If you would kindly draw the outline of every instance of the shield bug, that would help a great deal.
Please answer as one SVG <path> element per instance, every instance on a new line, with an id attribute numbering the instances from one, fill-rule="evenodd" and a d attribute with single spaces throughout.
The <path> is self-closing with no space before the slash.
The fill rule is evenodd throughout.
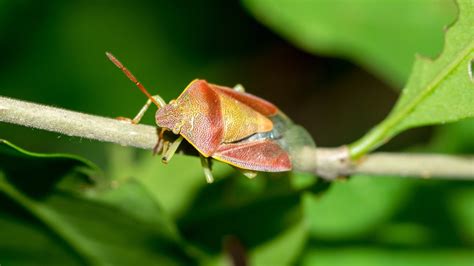
<path id="1" fill-rule="evenodd" d="M 293 124 L 276 106 L 265 100 L 245 92 L 242 86 L 237 86 L 233 88 L 211 84 L 204 80 L 194 79 L 176 99 L 167 103 L 158 95 L 152 96 L 127 68 L 110 53 L 105 53 L 108 57 L 148 98 L 147 102 L 133 119 L 127 119 L 132 123 L 138 123 L 148 108 L 153 102 L 158 108 L 155 117 L 157 126 L 162 129 L 154 153 L 162 152 L 162 161 L 166 163 L 170 160 L 184 138 L 188 142 L 199 152 L 207 181 L 212 183 L 213 179 L 210 167 L 210 157 L 238 168 L 249 177 L 255 176 L 256 171 L 273 172 L 291 171 L 293 167 L 290 154 L 294 148 L 296 142 L 290 141 L 295 137 L 285 138 L 285 132 L 292 132 Z M 170 131 L 178 137 L 172 142 L 166 141 L 163 136 L 166 131 Z"/>

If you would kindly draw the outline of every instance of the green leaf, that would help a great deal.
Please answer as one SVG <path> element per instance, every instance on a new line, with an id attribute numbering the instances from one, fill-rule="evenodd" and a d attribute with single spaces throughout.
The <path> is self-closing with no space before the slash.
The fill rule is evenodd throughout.
<path id="1" fill-rule="evenodd" d="M 433 61 L 427 58 L 417 57 L 411 76 L 396 105 L 388 117 L 361 139 L 351 145 L 351 153 L 355 158 L 379 146 L 395 135 L 407 129 L 427 125 L 442 124 L 474 116 L 474 83 L 470 74 L 470 70 L 474 56 L 474 10 L 474 2 L 467 0 L 459 0 L 460 15 L 456 23 L 446 32 L 444 49 L 440 56 Z"/>
<path id="2" fill-rule="evenodd" d="M 0 257 L 9 259 L 1 262 L 15 264 L 32 262 L 24 258 L 36 257 L 35 264 L 47 264 L 51 261 L 84 264 L 130 264 L 137 263 L 146 264 L 153 261 L 167 265 L 193 264 L 194 260 L 187 253 L 179 237 L 163 214 L 161 209 L 142 187 L 132 180 L 111 186 L 104 181 L 102 186 L 92 185 L 89 179 L 84 178 L 83 174 L 77 175 L 78 166 L 93 167 L 90 163 L 78 157 L 69 155 L 49 155 L 26 152 L 4 141 L 0 144 L 0 197 L 2 201 L 0 208 L 0 222 L 9 237 L 1 243 Z M 19 241 L 29 243 L 20 246 Z M 43 254 L 49 254 L 56 257 L 51 257 Z M 95 176 L 96 181 L 101 177 Z"/>
<path id="3" fill-rule="evenodd" d="M 317 0 L 311 1 L 301 0 L 243 0 L 244 5 L 262 22 L 304 50 L 314 53 L 348 58 L 363 66 L 399 87 L 406 81 L 413 62 L 413 55 L 417 52 L 434 56 L 442 48 L 442 28 L 453 20 L 455 13 L 455 7 L 452 1 L 410 1 L 386 0 L 382 6 L 378 1 L 368 0 L 337 1 Z"/>
<path id="4" fill-rule="evenodd" d="M 69 178 L 69 183 L 73 185 L 75 181 L 82 184 L 88 183 L 91 184 L 94 176 L 99 174 L 99 169 L 89 161 L 78 156 L 66 154 L 47 154 L 35 153 L 24 150 L 5 140 L 0 139 L 0 168 L 5 174 L 9 181 L 29 195 L 38 197 L 46 194 L 51 191 L 56 184 L 61 181 L 63 177 L 72 173 L 76 173 L 76 178 Z M 36 177 L 32 179 L 32 174 Z M 66 181 L 60 184 L 66 184 Z"/>

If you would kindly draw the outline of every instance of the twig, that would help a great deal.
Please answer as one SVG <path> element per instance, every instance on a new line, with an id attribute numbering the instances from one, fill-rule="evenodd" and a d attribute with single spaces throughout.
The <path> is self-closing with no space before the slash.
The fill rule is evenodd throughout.
<path id="1" fill-rule="evenodd" d="M 157 141 L 156 128 L 144 125 L 135 125 L 114 119 L 106 118 L 67 110 L 28 102 L 13 99 L 0 96 L 0 121 L 56 132 L 66 135 L 87 138 L 107 142 L 117 143 L 124 146 L 131 146 L 146 149 L 152 149 Z"/>
<path id="2" fill-rule="evenodd" d="M 435 179 L 458 180 L 474 180 L 474 156 L 462 156 L 435 154 L 394 153 L 380 152 L 369 154 L 355 162 L 347 159 L 350 158 L 348 149 L 344 146 L 339 148 L 319 148 L 315 150 L 308 150 L 304 151 L 307 162 L 303 165 L 307 165 L 310 167 L 299 169 L 305 172 L 311 172 L 319 175 L 326 179 L 331 180 L 341 177 L 358 174 L 376 176 L 394 176 L 412 178 Z M 316 161 L 313 164 L 308 163 Z"/>
<path id="3" fill-rule="evenodd" d="M 464 179 L 474 180 L 474 156 L 460 156 L 432 154 L 384 153 L 376 153 L 368 155 L 356 162 L 350 161 L 348 150 L 344 147 L 332 148 L 303 149 L 298 155 L 297 171 L 313 173 L 329 180 L 342 176 L 357 174 L 363 174 L 381 176 L 399 176 L 421 178 Z M 22 101 L 0 96 L 0 121 L 56 132 L 67 135 L 86 138 L 146 149 L 152 149 L 157 141 L 156 127 L 144 125 L 133 125 L 119 121 L 115 119 L 101 117 Z"/>

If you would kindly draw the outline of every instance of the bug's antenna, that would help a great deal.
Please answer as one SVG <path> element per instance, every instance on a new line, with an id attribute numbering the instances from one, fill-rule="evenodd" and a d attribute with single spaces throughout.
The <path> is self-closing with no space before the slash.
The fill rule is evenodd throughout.
<path id="1" fill-rule="evenodd" d="M 159 108 L 163 106 L 164 106 L 164 100 L 163 103 L 159 103 L 146 89 L 136 78 L 127 68 L 125 68 L 123 64 L 110 53 L 106 51 L 106 54 L 110 61 L 111 61 L 134 83 L 151 101 Z"/>

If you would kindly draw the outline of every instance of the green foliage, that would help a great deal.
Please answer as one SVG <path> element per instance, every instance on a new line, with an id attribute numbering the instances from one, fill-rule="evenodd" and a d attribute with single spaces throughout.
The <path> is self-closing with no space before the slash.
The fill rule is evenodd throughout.
<path id="1" fill-rule="evenodd" d="M 413 251 L 399 250 L 395 251 L 372 248 L 363 248 L 353 247 L 342 250 L 324 250 L 313 250 L 303 260 L 301 265 L 308 266 L 331 265 L 337 266 L 352 265 L 363 265 L 370 266 L 385 265 L 389 266 L 410 265 L 436 266 L 439 265 L 464 266 L 472 265 L 472 256 L 469 250 L 461 251 L 445 250 L 434 252 L 427 250 Z"/>
<path id="2" fill-rule="evenodd" d="M 133 154 L 125 152 L 115 156 L 113 166 L 110 170 L 115 175 L 109 179 L 102 176 L 95 166 L 76 156 L 61 154 L 50 155 L 27 152 L 3 140 L 0 149 L 0 194 L 6 204 L 1 207 L 0 218 L 2 230 L 10 236 L 0 244 L 0 255 L 5 263 L 28 263 L 29 253 L 49 250 L 54 259 L 39 256 L 35 263 L 60 263 L 116 264 L 158 261 L 167 265 L 193 264 L 198 261 L 209 262 L 223 251 L 222 240 L 229 236 L 238 236 L 238 240 L 246 244 L 250 258 L 257 266 L 277 261 L 290 263 L 296 259 L 306 240 L 307 227 L 302 221 L 299 192 L 292 190 L 288 177 L 282 176 L 277 179 L 260 178 L 254 181 L 238 176 L 230 176 L 228 168 L 218 164 L 216 171 L 217 183 L 207 187 L 200 173 L 199 162 L 189 173 L 185 171 L 168 185 L 167 171 L 176 171 L 183 165 L 183 160 L 191 164 L 196 158 L 180 157 L 173 168 L 166 171 L 159 171 L 163 166 L 147 153 L 149 159 L 139 160 L 137 165 L 130 161 Z M 175 193 L 172 197 L 162 192 L 171 186 L 181 187 L 186 193 Z M 18 239 L 31 237 L 35 241 L 24 247 Z M 31 181 L 38 183 L 34 188 L 28 186 Z M 137 174 L 141 178 L 133 178 L 130 174 Z M 293 246 L 289 249 L 285 247 L 289 243 Z M 122 151 L 114 149 L 111 154 Z M 18 165 L 29 165 L 24 169 Z"/>
<path id="3" fill-rule="evenodd" d="M 401 86 L 409 76 L 414 54 L 418 52 L 433 56 L 438 52 L 442 45 L 442 34 L 441 30 L 453 20 L 455 9 L 452 1 L 440 1 L 437 6 L 434 1 L 402 1 L 396 0 L 384 1 L 383 5 L 376 1 L 370 0 L 337 1 L 317 0 L 313 1 L 297 0 L 243 0 L 244 5 L 261 21 L 301 48 L 313 53 L 348 58 L 372 71 L 393 84 Z"/>
<path id="4" fill-rule="evenodd" d="M 53 155 L 39 154 L 27 152 L 3 140 L 0 147 L 0 189 L 4 204 L 1 206 L 2 240 L 0 251 L 3 263 L 10 264 L 32 263 L 30 255 L 39 254 L 34 263 L 44 264 L 53 263 L 69 264 L 73 263 L 104 264 L 128 264 L 140 261 L 144 263 L 153 260 L 161 261 L 168 265 L 176 265 L 194 262 L 184 251 L 177 235 L 170 228 L 163 216 L 162 209 L 148 197 L 143 188 L 132 181 L 121 185 L 120 189 L 113 189 L 105 183 L 103 190 L 93 185 L 91 180 L 101 177 L 94 171 L 86 175 L 77 167 L 87 167 L 87 170 L 96 170 L 94 166 L 80 158 L 74 156 L 58 154 Z M 146 211 L 152 212 L 145 217 L 123 204 L 124 197 L 133 198 L 133 202 L 141 207 L 153 206 Z M 40 241 L 33 241 L 24 246 L 20 240 L 29 239 L 30 234 Z M 54 259 L 41 253 L 48 254 L 51 247 Z M 36 182 L 37 186 L 25 186 L 30 182 Z"/>
<path id="5" fill-rule="evenodd" d="M 396 105 L 388 117 L 375 128 L 351 147 L 352 154 L 357 157 L 377 147 L 398 133 L 409 128 L 426 125 L 439 124 L 456 121 L 465 118 L 474 117 L 474 83 L 469 73 L 474 55 L 474 41 L 472 33 L 474 22 L 474 3 L 470 1 L 459 1 L 460 14 L 457 22 L 446 33 L 446 40 L 444 49 L 440 56 L 433 61 L 429 59 L 418 57 L 415 63 L 411 76 Z"/>
<path id="6" fill-rule="evenodd" d="M 372 177 L 362 176 L 355 176 L 345 182 L 339 183 L 333 187 L 322 197 L 315 197 L 312 195 L 306 195 L 305 202 L 305 207 L 306 215 L 310 217 L 311 233 L 321 239 L 336 239 L 355 238 L 365 234 L 379 224 L 384 222 L 389 219 L 391 215 L 399 210 L 409 194 L 410 183 L 388 178 L 374 181 Z M 363 211 L 353 206 L 365 206 Z"/>
<path id="7" fill-rule="evenodd" d="M 267 244 L 261 245 L 254 250 L 250 255 L 250 260 L 251 265 L 291 265 L 297 260 L 306 242 L 308 235 L 308 227 L 302 220 L 301 222 L 291 227 L 280 233 L 277 237 Z"/>
<path id="8" fill-rule="evenodd" d="M 412 181 L 408 183 L 404 180 L 396 179 L 354 177 L 346 183 L 336 183 L 323 197 L 307 198 L 305 208 L 306 214 L 311 223 L 311 238 L 301 257 L 301 264 L 306 265 L 343 265 L 352 264 L 375 265 L 455 265 L 469 265 L 474 259 L 470 251 L 474 242 L 472 220 L 473 186 L 470 182 L 458 183 L 423 181 Z M 370 186 L 362 185 L 370 181 Z"/>

